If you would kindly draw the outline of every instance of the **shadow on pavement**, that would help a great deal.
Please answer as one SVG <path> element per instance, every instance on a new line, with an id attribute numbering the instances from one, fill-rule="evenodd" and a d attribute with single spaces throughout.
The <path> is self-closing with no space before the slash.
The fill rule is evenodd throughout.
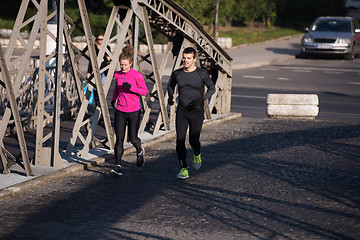
<path id="1" fill-rule="evenodd" d="M 15 200 L 19 202 L 17 215 L 11 214 L 14 209 L 4 207 L 0 214 L 0 218 L 8 223 L 2 225 L 0 233 L 6 239 L 135 239 L 214 239 L 312 239 L 356 239 L 359 233 L 360 214 L 358 209 L 360 193 L 359 173 L 360 165 L 360 125 L 356 123 L 341 124 L 336 122 L 316 121 L 259 120 L 239 119 L 223 124 L 205 128 L 202 135 L 204 165 L 198 172 L 190 168 L 190 179 L 183 181 L 175 179 L 179 165 L 176 159 L 174 139 L 155 145 L 146 151 L 148 160 L 143 169 L 136 169 L 134 155 L 125 155 L 124 176 L 117 178 L 108 174 L 112 164 L 108 163 L 76 175 L 53 182 L 12 198 L 4 199 L 2 206 L 6 206 Z M 3 231 L 6 226 L 10 226 L 8 232 Z M 188 156 L 193 153 L 189 149 Z M 19 223 L 16 227 L 13 222 Z"/>

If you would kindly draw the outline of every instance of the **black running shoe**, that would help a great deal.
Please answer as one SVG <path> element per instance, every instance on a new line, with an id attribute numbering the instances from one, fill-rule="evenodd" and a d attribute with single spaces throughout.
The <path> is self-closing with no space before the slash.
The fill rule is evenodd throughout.
<path id="1" fill-rule="evenodd" d="M 143 166 L 145 162 L 145 152 L 143 147 L 141 152 L 137 154 L 137 163 L 136 163 L 139 168 L 143 167 Z"/>
<path id="2" fill-rule="evenodd" d="M 121 165 L 117 165 L 116 168 L 111 170 L 110 173 L 114 175 L 121 176 L 123 175 L 121 169 Z"/>

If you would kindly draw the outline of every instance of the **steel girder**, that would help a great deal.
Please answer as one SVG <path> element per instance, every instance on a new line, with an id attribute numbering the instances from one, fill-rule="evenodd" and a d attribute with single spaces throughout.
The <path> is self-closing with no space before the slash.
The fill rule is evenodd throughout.
<path id="1" fill-rule="evenodd" d="M 134 0 L 140 5 L 144 5 L 148 10 L 150 24 L 170 38 L 178 37 L 178 35 L 182 35 L 182 37 L 186 38 L 191 42 L 195 43 L 200 52 L 199 55 L 204 55 L 208 60 L 213 62 L 213 65 L 218 65 L 220 70 L 226 73 L 230 76 L 232 75 L 231 58 L 214 40 L 204 29 L 202 25 L 192 16 L 173 1 L 171 0 Z"/>
<path id="2" fill-rule="evenodd" d="M 30 2 L 29 0 L 24 0 L 21 5 L 8 46 L 5 53 L 4 60 L 7 64 L 7 70 L 13 74 L 13 81 L 9 82 L 12 86 L 6 86 L 8 92 L 10 87 L 12 90 L 7 96 L 10 100 L 18 98 L 19 90 L 25 76 L 26 70 L 30 61 L 30 57 L 41 22 L 41 20 L 45 13 L 47 1 L 42 0 L 39 4 L 37 1 L 30 1 L 38 11 L 35 15 L 26 20 L 24 19 L 25 17 L 26 11 Z M 0 139 L 2 148 L 0 151 L 5 172 L 6 172 L 7 168 L 5 165 L 11 164 L 11 162 L 7 163 L 8 159 L 4 156 L 5 151 L 10 158 L 17 159 L 17 163 L 22 166 L 21 162 L 18 161 L 19 157 L 11 157 L 11 153 L 5 149 L 4 138 L 10 122 L 11 114 L 11 109 L 13 112 L 13 117 L 15 117 L 14 110 L 14 105 L 12 109 L 7 106 L 4 111 L 0 123 Z M 22 151 L 22 157 L 27 176 L 32 175 L 29 163 L 29 157 L 26 151 Z M 27 43 L 22 36 L 21 33 L 22 28 L 30 23 L 33 24 Z M 25 50 L 23 56 L 15 57 L 13 53 L 17 42 L 20 42 Z M 25 140 L 20 138 L 18 140 L 21 145 L 20 148 L 26 148 Z M 17 127 L 16 130 L 18 135 L 23 135 L 23 129 Z M 2 71 L 2 77 L 6 79 L 7 77 L 5 71 Z M 16 123 L 19 119 L 14 119 Z"/>
<path id="3" fill-rule="evenodd" d="M 24 91 L 37 91 L 30 101 L 34 107 L 31 118 L 34 122 L 36 130 L 36 137 L 35 164 L 55 166 L 62 166 L 62 160 L 59 154 L 60 128 L 60 113 L 65 114 L 75 115 L 76 117 L 66 151 L 66 157 L 74 154 L 75 144 L 79 150 L 77 156 L 85 156 L 89 151 L 90 147 L 102 146 L 113 149 L 115 141 L 110 121 L 110 117 L 106 100 L 114 73 L 118 66 L 118 60 L 122 47 L 126 44 L 136 46 L 140 43 L 147 44 L 148 52 L 141 52 L 135 47 L 134 68 L 142 72 L 147 83 L 149 91 L 147 96 L 141 98 L 143 109 L 143 116 L 140 127 L 139 134 L 146 130 L 153 134 L 158 133 L 161 127 L 167 132 L 170 128 L 170 124 L 174 124 L 175 107 L 170 107 L 170 122 L 167 107 L 167 93 L 163 89 L 162 79 L 166 76 L 165 71 L 168 60 L 172 56 L 171 70 L 178 68 L 181 63 L 181 52 L 187 46 L 192 46 L 198 49 L 200 66 L 208 70 L 216 87 L 216 92 L 206 107 L 206 117 L 210 119 L 212 111 L 220 114 L 230 112 L 231 88 L 231 59 L 205 31 L 198 21 L 171 0 L 130 0 L 130 5 L 113 7 L 105 33 L 102 47 L 96 57 L 91 29 L 84 0 L 77 0 L 80 18 L 76 20 L 71 19 L 64 11 L 64 0 L 57 1 L 58 11 L 47 14 L 48 0 L 28 0 L 22 2 L 12 36 L 4 57 L 6 65 L 10 73 L 13 92 L 9 92 L 8 98 L 19 98 L 18 106 L 22 106 L 21 97 Z M 159 65 L 157 59 L 152 34 L 154 29 L 161 33 L 168 38 L 168 43 Z M 10 109 L 6 108 L 0 122 L 0 139 L 2 143 L 6 131 L 9 127 L 11 113 Z M 82 49 L 76 46 L 72 39 L 72 34 L 75 28 L 82 30 L 86 39 L 87 47 Z M 80 58 L 84 58 L 91 62 L 94 72 L 93 76 L 89 80 L 79 68 Z M 40 30 L 40 52 L 39 60 L 33 61 L 30 57 L 39 28 Z M 93 112 L 89 110 L 89 100 L 91 92 L 96 87 L 98 94 L 98 101 Z M 58 19 L 57 32 L 56 36 L 47 29 L 48 21 L 56 15 Z M 57 47 L 50 55 L 45 52 L 47 43 L 45 39 L 50 37 L 57 42 Z M 20 29 L 29 24 L 33 25 L 27 42 L 21 37 Z M 106 133 L 106 140 L 100 140 L 94 136 L 100 122 Z M 25 14 L 30 2 L 37 8 L 36 14 L 25 20 Z M 23 55 L 17 57 L 13 54 L 16 42 L 20 42 L 25 50 Z M 103 69 L 98 68 L 105 53 L 109 55 L 113 61 Z M 3 146 L 1 153 L 2 164 L 7 165 L 6 157 L 8 153 Z M 104 71 L 109 71 L 104 86 L 101 82 L 100 74 Z M 47 66 L 47 62 L 57 56 L 56 66 L 52 67 Z M 54 130 L 44 136 L 44 126 Z M 114 52 L 110 51 L 105 47 L 111 43 L 114 47 Z M 28 71 L 29 62 L 37 62 L 31 66 L 36 70 Z M 24 81 L 27 71 L 33 77 L 26 77 L 31 80 Z M 23 160 L 27 159 L 26 151 L 22 151 Z M 64 57 L 61 49 L 64 45 L 66 48 Z M 16 132 L 22 131 L 22 127 L 18 126 Z M 84 94 L 83 90 L 87 83 L 87 90 Z M 145 32 L 141 34 L 141 25 Z M 143 67 L 150 64 L 150 68 Z M 32 172 L 27 170 L 28 176 Z M 53 144 L 46 143 L 50 140 Z M 63 86 L 61 91 L 59 85 Z M 31 87 L 26 88 L 30 83 Z M 23 92 L 19 93 L 20 88 Z"/>

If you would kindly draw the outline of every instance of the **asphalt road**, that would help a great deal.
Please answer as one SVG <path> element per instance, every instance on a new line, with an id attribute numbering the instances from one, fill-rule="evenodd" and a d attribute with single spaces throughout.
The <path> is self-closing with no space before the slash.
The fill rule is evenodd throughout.
<path id="1" fill-rule="evenodd" d="M 241 112 L 243 116 L 254 117 L 266 117 L 266 96 L 270 93 L 302 93 L 317 94 L 319 97 L 319 115 L 316 119 L 345 120 L 360 120 L 360 68 L 359 70 L 360 58 L 353 61 L 345 61 L 341 59 L 331 58 L 325 59 L 297 59 L 274 65 L 249 69 L 235 70 L 233 72 L 232 105 L 231 112 Z"/>
<path id="2" fill-rule="evenodd" d="M 202 129 L 202 154 L 204 162 L 203 167 L 197 171 L 190 168 L 190 178 L 184 181 L 175 178 L 179 168 L 175 153 L 175 141 L 172 139 L 147 149 L 147 162 L 142 170 L 135 167 L 135 155 L 125 155 L 124 176 L 117 178 L 109 174 L 111 162 L 32 189 L 24 193 L 0 200 L 0 239 L 7 239 L 178 239 L 287 239 L 359 239 L 360 233 L 360 175 L 360 124 L 356 122 L 282 120 L 250 118 L 239 118 L 231 121 Z"/>

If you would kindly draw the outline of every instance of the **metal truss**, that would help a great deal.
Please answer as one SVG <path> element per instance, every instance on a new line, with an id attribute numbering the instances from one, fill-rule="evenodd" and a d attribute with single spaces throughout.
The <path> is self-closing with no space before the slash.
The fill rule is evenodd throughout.
<path id="1" fill-rule="evenodd" d="M 147 45 L 149 51 L 143 52 L 135 47 L 134 67 L 144 75 L 148 88 L 148 96 L 141 97 L 143 113 L 139 133 L 146 131 L 156 135 L 160 130 L 169 131 L 170 125 L 175 123 L 175 107 L 167 106 L 166 86 L 162 83 L 166 77 L 165 70 L 178 68 L 181 63 L 181 51 L 188 46 L 192 46 L 198 50 L 200 67 L 207 69 L 216 87 L 216 92 L 205 108 L 206 118 L 211 118 L 212 113 L 222 114 L 230 112 L 232 70 L 230 57 L 204 30 L 200 23 L 184 10 L 171 0 L 129 0 L 126 5 L 114 4 L 104 35 L 104 40 L 98 55 L 96 55 L 93 36 L 88 16 L 85 0 L 77 0 L 79 11 L 79 19 L 71 19 L 64 10 L 65 0 L 57 0 L 57 11 L 48 13 L 48 0 L 24 0 L 21 5 L 9 44 L 1 61 L 0 92 L 6 92 L 6 97 L 0 98 L 0 152 L 4 173 L 9 173 L 9 162 L 18 163 L 25 168 L 27 175 L 31 175 L 31 167 L 23 132 L 25 128 L 21 123 L 32 122 L 28 127 L 37 130 L 33 164 L 48 166 L 62 166 L 63 159 L 59 151 L 59 142 L 62 137 L 60 129 L 61 118 L 75 117 L 65 154 L 68 158 L 74 154 L 84 158 L 92 147 L 105 147 L 113 150 L 115 141 L 106 100 L 113 78 L 114 72 L 119 68 L 118 59 L 124 45 L 137 46 L 141 43 Z M 11 155 L 4 143 L 4 137 L 11 127 L 15 126 L 18 141 L 21 151 L 21 157 Z M 168 43 L 160 61 L 156 52 L 152 34 L 155 29 L 168 39 Z M 78 48 L 72 38 L 75 28 L 83 31 L 87 46 L 83 48 Z M 92 76 L 87 79 L 84 73 L 79 70 L 80 59 L 85 59 L 90 62 L 94 71 Z M 40 53 L 37 59 L 31 58 L 36 38 L 40 40 Z M 50 53 L 46 53 L 47 37 L 56 41 L 56 49 Z M 49 21 L 55 17 L 57 18 L 57 30 L 55 34 L 48 29 Z M 31 18 L 24 18 L 30 3 L 38 10 Z M 31 30 L 27 41 L 21 36 L 21 29 L 31 24 Z M 14 51 L 16 42 L 21 42 L 24 53 L 16 57 Z M 101 61 L 106 53 L 112 60 L 109 65 L 100 69 Z M 96 139 L 95 134 L 100 126 L 105 131 L 106 139 Z M 96 100 L 94 104 L 89 104 L 90 96 L 96 87 Z M 109 71 L 103 86 L 100 75 L 103 71 Z M 55 65 L 49 67 L 49 62 L 55 59 Z M 114 46 L 113 51 L 107 49 L 108 44 Z M 166 66 L 171 59 L 171 66 Z"/>

